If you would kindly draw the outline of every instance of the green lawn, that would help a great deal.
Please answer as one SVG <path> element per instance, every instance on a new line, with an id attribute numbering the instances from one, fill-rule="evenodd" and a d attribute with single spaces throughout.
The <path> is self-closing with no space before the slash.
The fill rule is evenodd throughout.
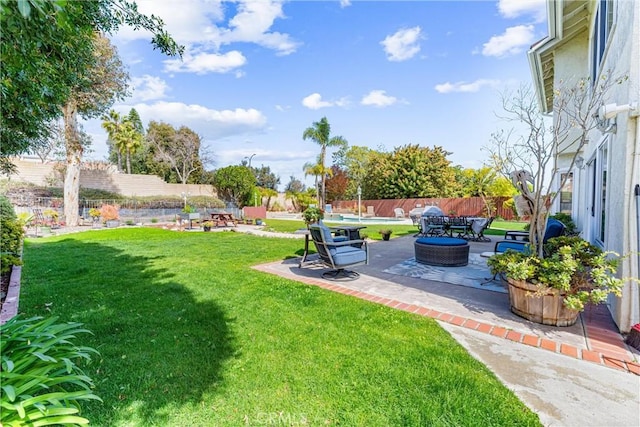
<path id="1" fill-rule="evenodd" d="M 302 249 L 300 240 L 259 237 L 230 232 L 210 233 L 181 233 L 156 229 L 124 228 L 26 241 L 20 307 L 26 315 L 55 315 L 66 321 L 80 321 L 95 334 L 78 336 L 78 344 L 93 346 L 102 354 L 86 370 L 96 383 L 96 392 L 105 402 L 86 404 L 84 414 L 96 426 L 227 426 L 250 425 L 439 426 L 498 426 L 539 425 L 539 420 L 483 365 L 469 355 L 433 320 L 252 270 L 250 265 L 301 255 Z"/>

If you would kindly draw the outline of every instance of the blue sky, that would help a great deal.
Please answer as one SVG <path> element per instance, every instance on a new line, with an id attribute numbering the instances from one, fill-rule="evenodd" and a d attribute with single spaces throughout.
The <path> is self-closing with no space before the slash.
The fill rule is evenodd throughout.
<path id="1" fill-rule="evenodd" d="M 456 166 L 480 168 L 487 155 L 480 149 L 490 143 L 491 133 L 508 125 L 495 116 L 500 112 L 500 93 L 531 81 L 526 52 L 531 44 L 547 35 L 545 0 L 443 1 L 281 1 L 155 0 L 138 2 L 140 12 L 160 16 L 175 39 L 187 47 L 183 60 L 169 58 L 152 49 L 148 34 L 125 28 L 111 38 L 131 76 L 132 95 L 113 107 L 125 113 L 135 106 L 146 126 L 150 120 L 164 121 L 176 126 L 187 125 L 199 134 L 214 156 L 213 169 L 237 163 L 253 155 L 252 166 L 269 165 L 285 185 L 292 175 L 310 185 L 312 177 L 304 178 L 303 163 L 315 161 L 320 147 L 311 141 L 302 141 L 303 130 L 326 115 L 332 127 L 332 135 L 341 135 L 351 144 L 389 151 L 410 143 L 431 147 L 438 144 L 453 154 L 448 157 Z M 84 123 L 94 142 L 94 152 L 87 157 L 99 160 L 107 157 L 106 136 L 97 120 Z"/>

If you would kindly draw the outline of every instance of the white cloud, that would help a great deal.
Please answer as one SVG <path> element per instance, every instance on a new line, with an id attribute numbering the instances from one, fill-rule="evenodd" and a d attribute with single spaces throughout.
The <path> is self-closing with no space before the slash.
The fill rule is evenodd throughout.
<path id="1" fill-rule="evenodd" d="M 184 55 L 182 60 L 178 59 L 170 59 L 164 61 L 165 67 L 165 71 L 170 72 L 186 72 L 195 73 L 200 75 L 210 73 L 226 73 L 231 71 L 246 64 L 246 59 L 241 52 L 234 50 L 224 54 L 210 53 L 199 53 L 195 54 L 187 53 Z"/>
<path id="2" fill-rule="evenodd" d="M 506 18 L 516 18 L 525 15 L 530 15 L 534 18 L 536 22 L 543 22 L 546 18 L 546 0 L 498 0 L 498 10 L 501 15 Z"/>
<path id="3" fill-rule="evenodd" d="M 131 81 L 133 88 L 133 94 L 129 100 L 130 102 L 149 101 L 166 98 L 166 92 L 169 88 L 166 82 L 162 79 L 158 77 L 149 75 L 144 75 L 141 77 L 133 77 Z"/>
<path id="4" fill-rule="evenodd" d="M 246 42 L 252 42 L 277 51 L 282 55 L 287 55 L 294 52 L 300 44 L 300 43 L 291 39 L 289 35 L 276 32 L 268 32 L 276 19 L 285 17 L 282 11 L 282 0 L 243 0 L 239 1 L 238 12 L 229 22 L 229 29 L 221 31 L 221 43 Z"/>
<path id="5" fill-rule="evenodd" d="M 414 57 L 420 50 L 419 40 L 421 39 L 421 28 L 417 26 L 412 28 L 398 30 L 397 32 L 392 35 L 387 36 L 380 44 L 383 45 L 387 58 L 391 61 L 403 61 Z"/>
<path id="6" fill-rule="evenodd" d="M 302 99 L 302 105 L 310 109 L 315 110 L 322 108 L 337 106 L 341 107 L 345 107 L 349 105 L 349 101 L 347 97 L 343 97 L 336 101 L 326 101 L 322 100 L 322 96 L 318 93 L 314 93 Z"/>
<path id="7" fill-rule="evenodd" d="M 487 86 L 492 87 L 496 87 L 500 85 L 500 80 L 480 79 L 473 82 L 460 82 L 452 83 L 448 82 L 441 84 L 435 85 L 435 90 L 440 93 L 465 92 L 469 93 L 472 92 L 477 92 L 483 87 Z"/>
<path id="8" fill-rule="evenodd" d="M 534 25 L 520 25 L 513 27 L 507 28 L 504 34 L 491 37 L 489 41 L 483 45 L 482 54 L 488 56 L 502 57 L 521 53 L 525 47 L 529 47 L 534 41 Z"/>
<path id="9" fill-rule="evenodd" d="M 214 23 L 225 18 L 221 0 L 181 0 L 178 7 L 175 2 L 152 0 L 136 0 L 139 12 L 148 15 L 152 14 L 161 18 L 165 24 L 167 30 L 180 44 L 190 44 L 213 40 L 218 35 L 218 30 Z M 124 26 L 117 32 L 117 38 L 124 40 L 151 39 L 150 33 L 146 31 L 134 30 L 130 27 Z"/>
<path id="10" fill-rule="evenodd" d="M 185 55 L 185 61 L 199 61 L 203 63 L 180 65 L 178 59 L 166 61 L 168 69 L 175 71 L 203 73 L 211 71 L 215 72 L 217 57 L 227 57 L 230 53 L 220 54 L 220 46 L 236 43 L 253 43 L 275 51 L 279 55 L 287 55 L 293 53 L 302 44 L 292 39 L 288 34 L 270 31 L 276 19 L 286 18 L 282 11 L 283 0 L 238 0 L 235 8 L 228 8 L 236 11 L 235 16 L 229 17 L 227 26 L 222 25 L 226 18 L 222 0 L 181 0 L 178 8 L 173 1 L 136 0 L 140 12 L 149 15 L 153 14 L 161 18 L 165 23 L 166 29 L 179 44 L 186 45 L 187 51 L 192 53 L 189 60 Z M 116 39 L 127 41 L 141 39 L 151 40 L 150 32 L 134 30 L 128 27 L 122 27 L 116 35 Z M 239 51 L 233 50 L 236 60 L 238 55 L 245 58 Z M 245 61 L 241 65 L 234 64 L 233 68 L 244 65 Z"/>
<path id="11" fill-rule="evenodd" d="M 362 98 L 361 103 L 362 105 L 366 105 L 380 107 L 384 107 L 392 105 L 398 102 L 397 98 L 392 96 L 386 95 L 386 91 L 382 90 L 373 90 Z"/>
<path id="12" fill-rule="evenodd" d="M 349 0 L 340 0 L 340 6 L 343 8 L 350 6 L 351 6 L 351 1 Z"/>
<path id="13" fill-rule="evenodd" d="M 143 123 L 147 123 L 152 120 L 165 122 L 178 127 L 187 126 L 208 140 L 259 131 L 265 128 L 267 119 L 259 110 L 237 108 L 233 110 L 215 110 L 199 105 L 194 104 L 188 105 L 183 103 L 159 101 L 153 104 L 137 104 L 118 108 L 127 111 L 134 107 L 138 112 Z"/>

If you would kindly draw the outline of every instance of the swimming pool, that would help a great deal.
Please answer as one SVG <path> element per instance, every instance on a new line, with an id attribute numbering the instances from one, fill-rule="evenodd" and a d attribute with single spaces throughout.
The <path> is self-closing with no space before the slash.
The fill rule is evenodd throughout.
<path id="1" fill-rule="evenodd" d="M 411 220 L 407 218 L 400 218 L 378 217 L 362 217 L 358 218 L 358 216 L 353 214 L 325 214 L 324 221 L 327 222 L 352 223 L 386 224 L 412 224 Z"/>

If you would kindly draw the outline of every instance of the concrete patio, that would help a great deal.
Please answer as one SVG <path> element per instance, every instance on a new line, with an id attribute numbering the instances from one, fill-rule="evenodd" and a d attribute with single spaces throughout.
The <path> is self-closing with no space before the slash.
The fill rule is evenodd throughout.
<path id="1" fill-rule="evenodd" d="M 359 279 L 348 282 L 333 282 L 322 279 L 322 273 L 327 268 L 317 263 L 300 269 L 297 258 L 255 266 L 259 270 L 413 313 L 433 318 L 476 358 L 485 364 L 539 416 L 544 425 L 619 426 L 640 426 L 640 376 L 639 353 L 625 344 L 606 307 L 592 307 L 583 313 L 575 325 L 568 327 L 551 327 L 530 322 L 511 313 L 507 294 L 503 293 L 388 273 L 385 270 L 414 256 L 413 237 L 407 236 L 386 241 L 370 242 L 370 264 L 352 268 L 362 274 Z M 471 242 L 471 253 L 480 253 L 493 250 L 494 243 Z"/>

